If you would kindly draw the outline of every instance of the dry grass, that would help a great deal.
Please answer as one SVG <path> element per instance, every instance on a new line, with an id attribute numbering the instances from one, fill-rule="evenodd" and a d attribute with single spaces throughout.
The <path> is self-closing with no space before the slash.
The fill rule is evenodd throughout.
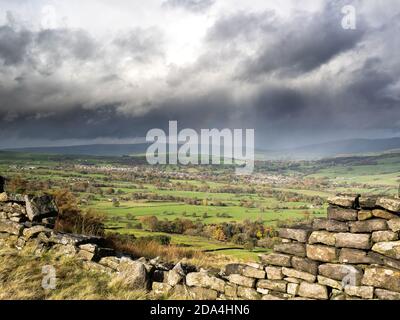
<path id="1" fill-rule="evenodd" d="M 34 255 L 32 248 L 27 248 L 20 252 L 14 250 L 0 249 L 0 300 L 43 300 L 48 299 L 61 300 L 126 300 L 149 299 L 149 296 L 144 292 L 130 290 L 119 282 L 113 281 L 113 277 L 107 274 L 97 271 L 91 271 L 83 269 L 78 260 L 67 258 L 57 258 L 51 254 L 46 254 L 39 258 Z M 42 282 L 43 278 L 42 267 L 46 265 L 51 265 L 56 269 L 57 283 L 56 289 L 42 289 Z"/>

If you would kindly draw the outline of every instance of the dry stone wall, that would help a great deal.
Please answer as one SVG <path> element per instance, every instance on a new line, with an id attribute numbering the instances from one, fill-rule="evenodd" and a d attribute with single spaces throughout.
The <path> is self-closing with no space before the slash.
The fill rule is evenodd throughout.
<path id="1" fill-rule="evenodd" d="M 328 217 L 280 229 L 279 234 L 283 241 L 274 247 L 274 252 L 267 255 L 260 255 L 259 263 L 228 264 L 221 270 L 205 270 L 189 265 L 182 261 L 175 265 L 161 262 L 159 257 L 151 260 L 143 258 L 136 259 L 106 247 L 104 238 L 62 233 L 53 230 L 58 211 L 53 198 L 47 195 L 36 197 L 25 195 L 15 195 L 4 192 L 0 194 L 0 247 L 11 247 L 21 251 L 28 243 L 35 246 L 35 253 L 39 256 L 48 251 L 81 260 L 84 268 L 105 272 L 116 277 L 133 290 L 145 290 L 157 297 L 163 297 L 171 295 L 187 299 L 210 300 L 262 299 L 267 300 L 318 300 L 375 299 L 400 300 L 400 199 L 340 196 L 329 199 Z"/>

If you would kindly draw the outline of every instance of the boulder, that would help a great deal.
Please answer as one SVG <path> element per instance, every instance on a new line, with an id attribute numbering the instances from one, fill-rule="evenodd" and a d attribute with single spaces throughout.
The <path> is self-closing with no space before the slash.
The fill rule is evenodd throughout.
<path id="1" fill-rule="evenodd" d="M 383 231 L 388 229 L 388 226 L 386 220 L 382 219 L 371 219 L 366 221 L 362 221 L 350 222 L 350 231 L 353 233 L 370 233 L 376 231 Z"/>
<path id="2" fill-rule="evenodd" d="M 395 218 L 397 219 L 393 219 L 389 221 L 388 220 L 388 225 L 391 231 L 392 230 L 394 232 L 399 232 L 400 230 L 400 218 Z"/>
<path id="3" fill-rule="evenodd" d="M 297 270 L 284 267 L 282 268 L 282 272 L 285 276 L 295 278 L 301 279 L 311 283 L 316 281 L 316 276 L 312 274 Z"/>
<path id="4" fill-rule="evenodd" d="M 338 257 L 338 251 L 336 248 L 322 245 L 308 245 L 306 246 L 307 256 L 308 258 L 314 260 L 324 262 L 333 262 L 337 261 Z"/>
<path id="5" fill-rule="evenodd" d="M 386 289 L 392 291 L 400 293 L 400 271 L 393 269 L 384 267 L 380 267 L 370 266 L 365 269 L 364 275 L 362 279 L 362 284 L 368 286 L 372 286 L 378 288 Z"/>
<path id="6" fill-rule="evenodd" d="M 278 244 L 274 246 L 274 251 L 284 253 L 301 257 L 305 257 L 306 255 L 306 248 L 305 244 L 299 243 L 293 242 L 295 243 L 284 243 Z"/>
<path id="7" fill-rule="evenodd" d="M 94 260 L 95 254 L 96 253 L 84 250 L 79 250 L 78 255 L 77 253 L 77 258 L 88 261 L 90 261 Z"/>
<path id="8" fill-rule="evenodd" d="M 364 221 L 372 218 L 373 216 L 373 215 L 372 211 L 368 210 L 360 210 L 358 213 L 358 220 L 360 221 Z"/>
<path id="9" fill-rule="evenodd" d="M 400 300 L 400 293 L 382 289 L 377 288 L 376 290 L 375 288 L 375 296 L 380 300 Z"/>
<path id="10" fill-rule="evenodd" d="M 24 226 L 16 222 L 14 222 L 6 220 L 0 220 L 0 232 L 3 232 L 18 236 L 22 235 L 22 234 L 24 227 Z"/>
<path id="11" fill-rule="evenodd" d="M 319 274 L 325 277 L 336 280 L 342 281 L 346 284 L 355 285 L 353 286 L 359 285 L 362 277 L 362 271 L 354 266 L 338 264 L 333 264 L 329 263 L 327 264 L 323 264 L 319 266 Z"/>
<path id="12" fill-rule="evenodd" d="M 280 228 L 278 231 L 279 237 L 287 239 L 295 240 L 299 242 L 305 243 L 307 242 L 310 231 L 305 229 L 300 229 L 284 228 Z"/>
<path id="13" fill-rule="evenodd" d="M 148 282 L 148 277 L 145 265 L 142 262 L 130 260 L 129 258 L 122 258 L 119 265 L 117 269 L 119 273 L 118 278 L 122 281 L 124 285 L 128 286 L 132 289 L 139 289 L 146 290 Z"/>
<path id="14" fill-rule="evenodd" d="M 369 234 L 361 234 L 343 233 L 339 233 L 335 235 L 336 241 L 336 247 L 341 248 L 345 248 L 366 249 L 370 249 L 371 247 L 371 235 Z"/>
<path id="15" fill-rule="evenodd" d="M 294 269 L 308 273 L 313 275 L 317 275 L 318 271 L 318 266 L 319 264 L 315 261 L 311 260 L 307 258 L 293 257 L 291 262 Z"/>
<path id="16" fill-rule="evenodd" d="M 287 289 L 287 282 L 282 280 L 259 280 L 257 283 L 257 288 L 264 289 L 266 289 L 274 291 L 286 293 Z"/>
<path id="17" fill-rule="evenodd" d="M 382 198 L 378 198 L 376 205 L 382 208 L 393 212 L 397 212 L 400 213 L 400 199 Z"/>
<path id="18" fill-rule="evenodd" d="M 350 296 L 354 296 L 359 297 L 363 299 L 373 299 L 374 295 L 374 288 L 370 286 L 353 286 L 349 285 L 344 288 L 346 294 Z"/>
<path id="19" fill-rule="evenodd" d="M 225 282 L 221 279 L 219 279 L 213 276 L 211 276 L 205 272 L 198 272 L 194 273 L 189 273 L 186 277 L 186 284 L 190 287 L 198 287 L 210 289 L 224 293 L 225 289 Z"/>
<path id="20" fill-rule="evenodd" d="M 45 217 L 54 216 L 58 216 L 58 209 L 56 205 L 53 197 L 49 195 L 37 196 L 33 196 L 25 195 L 24 200 L 25 200 L 26 210 L 27 215 L 30 221 L 36 221 L 41 218 Z"/>
<path id="21" fill-rule="evenodd" d="M 291 256 L 283 254 L 275 253 L 270 253 L 272 254 L 263 255 L 259 255 L 260 260 L 264 263 L 268 265 L 279 266 L 291 267 Z"/>
<path id="22" fill-rule="evenodd" d="M 392 213 L 385 210 L 377 209 L 376 209 L 372 211 L 373 216 L 379 218 L 383 219 L 390 220 L 397 218 L 398 218 L 398 215 Z"/>
<path id="23" fill-rule="evenodd" d="M 329 197 L 327 200 L 329 204 L 336 206 L 344 207 L 349 208 L 354 208 L 356 203 L 356 196 L 332 196 L 334 197 Z"/>
<path id="24" fill-rule="evenodd" d="M 400 259 L 400 241 L 393 241 L 391 242 L 381 242 L 377 243 L 372 247 L 372 251 L 382 254 L 382 255 L 390 257 L 396 259 Z"/>
<path id="25" fill-rule="evenodd" d="M 232 263 L 224 266 L 223 273 L 227 276 L 231 275 L 232 274 L 242 274 L 242 272 L 245 266 L 244 264 L 236 263 Z"/>
<path id="26" fill-rule="evenodd" d="M 278 301 L 281 300 L 285 300 L 284 298 L 276 296 L 277 295 L 267 294 L 265 296 L 264 294 L 261 300 L 272 301 L 276 301 L 274 300 Z"/>
<path id="27" fill-rule="evenodd" d="M 228 276 L 227 277 L 228 281 L 232 282 L 231 283 L 246 287 L 250 287 L 251 288 L 255 286 L 255 279 L 251 278 L 236 274 L 232 274 Z"/>
<path id="28" fill-rule="evenodd" d="M 390 231 L 376 231 L 372 233 L 372 241 L 376 243 L 377 242 L 384 242 L 395 241 L 399 240 L 399 237 L 397 233 Z"/>
<path id="29" fill-rule="evenodd" d="M 315 231 L 311 233 L 308 243 L 311 244 L 322 244 L 330 246 L 335 246 L 336 239 L 335 238 L 334 234 L 327 231 Z"/>
<path id="30" fill-rule="evenodd" d="M 311 283 L 303 282 L 299 285 L 298 295 L 302 297 L 315 299 L 322 300 L 326 300 L 329 298 L 328 293 L 327 287 L 323 285 L 315 283 Z"/>
<path id="31" fill-rule="evenodd" d="M 282 280 L 283 278 L 282 268 L 281 267 L 277 267 L 267 266 L 265 269 L 267 276 L 268 279 L 271 280 Z"/>
<path id="32" fill-rule="evenodd" d="M 329 220 L 346 221 L 356 221 L 358 218 L 358 211 L 356 210 L 350 209 L 346 209 L 335 207 L 330 206 L 329 208 L 328 206 L 328 218 Z"/>
<path id="33" fill-rule="evenodd" d="M 59 256 L 71 258 L 76 256 L 77 250 L 75 246 L 70 244 L 62 245 L 64 244 L 57 244 L 53 246 L 52 245 L 51 251 L 53 251 L 56 256 Z"/>
<path id="34" fill-rule="evenodd" d="M 242 298 L 248 300 L 259 300 L 261 297 L 260 293 L 258 293 L 255 289 L 247 287 L 238 286 L 237 291 L 237 295 Z"/>

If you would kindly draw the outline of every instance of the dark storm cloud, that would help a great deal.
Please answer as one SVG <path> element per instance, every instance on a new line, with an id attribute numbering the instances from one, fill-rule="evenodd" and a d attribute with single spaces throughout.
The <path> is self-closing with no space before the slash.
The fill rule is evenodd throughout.
<path id="1" fill-rule="evenodd" d="M 28 46 L 32 40 L 32 34 L 28 31 L 17 32 L 8 26 L 0 26 L 0 60 L 6 65 L 13 65 L 21 63 L 26 58 Z"/>
<path id="2" fill-rule="evenodd" d="M 178 65 L 168 65 L 159 73 L 155 63 L 163 63 L 166 56 L 166 39 L 157 28 L 138 28 L 121 32 L 111 39 L 100 41 L 84 30 L 58 29 L 35 31 L 16 27 L 11 24 L 0 26 L 0 138 L 12 135 L 24 138 L 57 140 L 68 139 L 124 138 L 145 136 L 148 130 L 154 128 L 167 129 L 168 120 L 177 120 L 180 128 L 256 128 L 256 143 L 266 146 L 274 140 L 277 144 L 292 139 L 298 143 L 320 138 L 333 139 L 337 136 L 360 137 L 372 130 L 384 130 L 398 133 L 400 129 L 400 79 L 400 63 L 397 56 L 400 47 L 398 9 L 393 8 L 392 18 L 372 25 L 367 17 L 359 16 L 357 30 L 344 30 L 341 26 L 341 7 L 346 1 L 331 1 L 319 11 L 312 13 L 297 11 L 288 19 L 283 19 L 273 11 L 251 12 L 241 11 L 223 15 L 208 30 L 195 62 Z M 212 5 L 213 1 L 170 1 L 164 5 L 181 7 L 198 13 Z M 139 75 L 130 83 L 130 73 Z"/>
<path id="3" fill-rule="evenodd" d="M 168 8 L 182 8 L 188 11 L 196 13 L 200 13 L 205 11 L 209 9 L 210 7 L 214 5 L 215 1 L 216 0 L 166 0 L 162 5 L 163 7 Z"/>

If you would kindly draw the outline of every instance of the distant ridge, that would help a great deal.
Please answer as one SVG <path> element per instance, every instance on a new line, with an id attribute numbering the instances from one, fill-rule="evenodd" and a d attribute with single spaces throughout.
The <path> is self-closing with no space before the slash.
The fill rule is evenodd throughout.
<path id="1" fill-rule="evenodd" d="M 334 141 L 325 143 L 315 144 L 288 149 L 272 150 L 266 151 L 260 150 L 256 150 L 256 159 L 291 159 L 295 160 L 308 159 L 317 159 L 347 155 L 379 153 L 387 152 L 393 150 L 400 150 L 400 137 L 381 139 L 354 139 Z M 44 147 L 39 147 L 4 149 L 4 151 L 35 153 L 75 155 L 110 156 L 137 155 L 144 155 L 150 143 L 139 143 L 137 144 L 95 144 L 72 146 Z"/>

